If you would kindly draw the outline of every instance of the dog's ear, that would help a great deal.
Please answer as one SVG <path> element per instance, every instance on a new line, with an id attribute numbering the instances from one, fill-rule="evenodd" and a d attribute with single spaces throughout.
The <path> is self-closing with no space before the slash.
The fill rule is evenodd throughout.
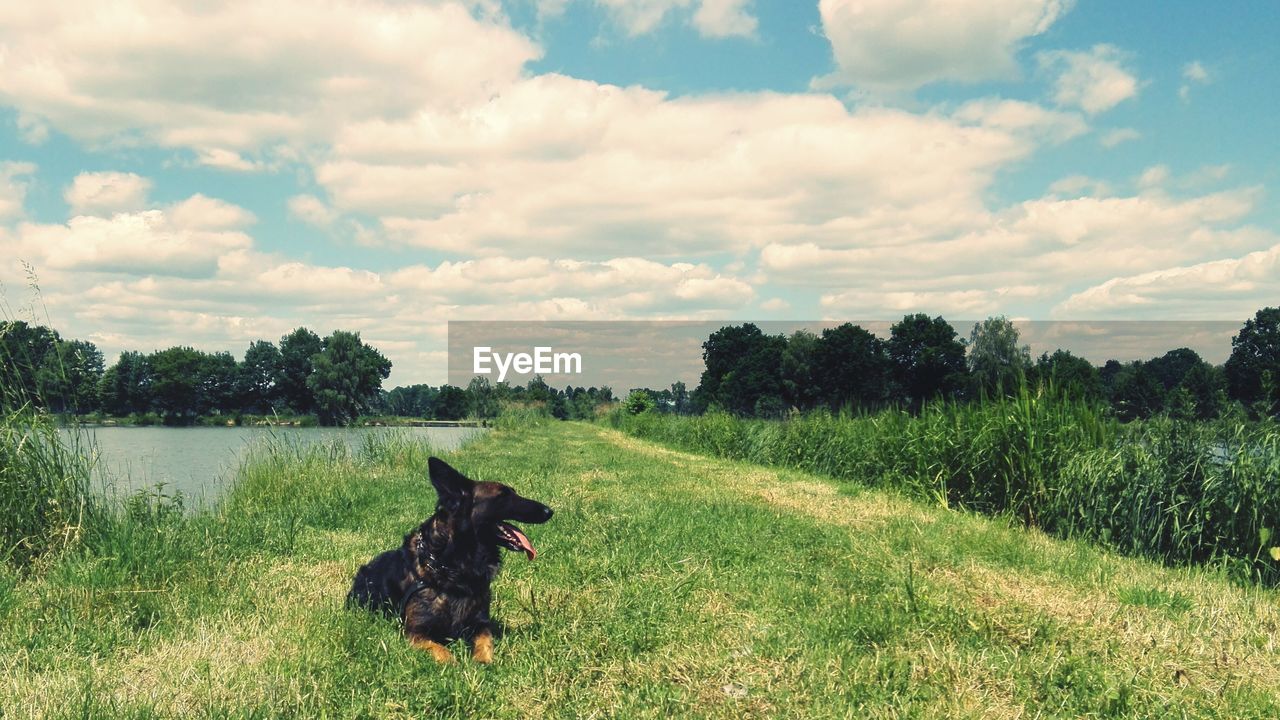
<path id="1" fill-rule="evenodd" d="M 430 457 L 428 462 L 430 479 L 437 492 L 439 503 L 445 507 L 454 508 L 472 497 L 474 490 L 474 483 L 444 461 L 436 457 Z"/>

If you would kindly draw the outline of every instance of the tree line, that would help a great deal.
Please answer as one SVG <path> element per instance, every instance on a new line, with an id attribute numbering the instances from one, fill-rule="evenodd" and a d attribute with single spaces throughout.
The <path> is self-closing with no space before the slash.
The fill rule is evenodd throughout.
<path id="1" fill-rule="evenodd" d="M 50 412 L 81 415 L 96 413 L 118 417 L 154 414 L 168 424 L 183 425 L 211 415 L 278 414 L 314 415 L 322 425 L 347 424 L 370 407 L 391 369 L 391 362 L 354 332 L 338 330 L 323 338 L 303 326 L 282 337 L 278 345 L 262 339 L 250 343 L 241 362 L 228 351 L 208 352 L 182 345 L 147 353 L 125 350 L 111 367 L 104 367 L 104 356 L 91 341 L 66 340 L 54 329 L 21 321 L 0 322 L 0 356 L 6 364 L 4 383 L 9 390 L 1 400 L 8 406 L 31 402 Z"/>
<path id="2" fill-rule="evenodd" d="M 0 377 L 0 404 L 5 408 L 28 403 L 58 414 L 130 417 L 146 422 L 151 415 L 166 424 L 189 425 L 202 418 L 254 416 L 314 416 L 321 425 L 346 425 L 363 415 L 384 415 L 443 420 L 496 417 L 505 403 L 537 404 L 553 417 L 564 419 L 593 418 L 596 406 L 614 401 L 611 388 L 551 387 L 539 376 L 518 387 L 477 378 L 465 388 L 419 384 L 384 391 L 382 384 L 393 364 L 375 348 L 362 341 L 358 333 L 338 330 L 323 338 L 303 326 L 282 337 L 278 344 L 265 340 L 250 342 L 240 362 L 229 352 L 206 352 L 182 345 L 149 353 L 125 350 L 111 366 L 106 368 L 103 355 L 92 342 L 65 339 L 54 329 L 19 321 L 0 322 L 0 357 L 6 370 Z"/>
<path id="3" fill-rule="evenodd" d="M 1280 415 L 1280 308 L 1264 308 L 1246 322 L 1232 342 L 1232 355 L 1222 366 L 1214 366 L 1189 348 L 1177 348 L 1152 359 L 1123 362 L 1111 359 L 1100 367 L 1062 348 L 1033 359 L 1011 320 L 997 316 L 975 324 L 967 341 L 944 318 L 912 313 L 893 325 L 886 340 L 851 322 L 825 329 L 819 335 L 803 329 L 788 336 L 767 334 L 751 323 L 724 327 L 711 334 L 703 345 L 704 370 L 697 388 L 690 394 L 680 382 L 665 390 L 644 389 L 628 397 L 626 409 L 634 414 L 652 408 L 663 412 L 700 413 L 715 408 L 745 417 L 780 417 L 788 412 L 815 410 L 870 412 L 892 406 L 917 410 L 932 400 L 967 401 L 1017 392 L 1023 387 L 1050 387 L 1066 396 L 1109 404 L 1119 419 L 1132 420 L 1163 414 L 1189 419 L 1212 419 L 1235 407 L 1255 417 Z"/>

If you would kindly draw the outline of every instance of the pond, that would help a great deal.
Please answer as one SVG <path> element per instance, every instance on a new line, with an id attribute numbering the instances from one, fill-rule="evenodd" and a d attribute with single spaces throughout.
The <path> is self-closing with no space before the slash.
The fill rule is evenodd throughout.
<path id="1" fill-rule="evenodd" d="M 428 427 L 306 428 L 278 427 L 249 427 L 94 427 L 63 433 L 82 432 L 81 447 L 96 447 L 98 458 L 95 470 L 107 494 L 126 494 L 138 489 L 160 487 L 165 495 L 181 492 L 189 501 L 189 506 L 211 503 L 234 476 L 241 460 L 251 447 L 272 437 L 306 446 L 338 440 L 357 450 L 367 435 L 395 433 L 421 440 L 436 450 L 450 451 L 485 431 L 471 427 Z"/>

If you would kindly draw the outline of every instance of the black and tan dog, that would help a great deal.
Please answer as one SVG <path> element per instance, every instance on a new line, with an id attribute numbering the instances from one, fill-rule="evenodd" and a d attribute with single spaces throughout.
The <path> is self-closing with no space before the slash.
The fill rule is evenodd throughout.
<path id="1" fill-rule="evenodd" d="M 474 482 L 438 458 L 429 458 L 429 476 L 439 498 L 433 515 L 405 537 L 401 547 L 382 553 L 358 570 L 347 598 L 348 605 L 359 605 L 391 615 L 398 614 L 411 645 L 430 653 L 440 663 L 454 660 L 444 644 L 462 637 L 471 641 L 474 660 L 484 663 L 492 662 L 494 627 L 490 617 L 491 583 L 502 561 L 500 548 L 525 553 L 531 561 L 537 553 L 524 533 L 506 520 L 543 524 L 553 515 L 550 507 L 521 496 L 508 486 L 492 482 Z"/>

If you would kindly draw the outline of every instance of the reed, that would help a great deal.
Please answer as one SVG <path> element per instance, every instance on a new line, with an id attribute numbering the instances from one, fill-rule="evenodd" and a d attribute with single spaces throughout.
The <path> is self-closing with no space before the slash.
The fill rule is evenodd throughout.
<path id="1" fill-rule="evenodd" d="M 935 403 L 916 415 L 894 409 L 871 415 L 812 413 L 777 421 L 742 419 L 718 412 L 695 417 L 611 414 L 606 422 L 632 434 L 696 452 L 818 473 L 872 487 L 890 488 L 946 506 L 1011 517 L 1059 536 L 1087 538 L 1125 552 L 1173 563 L 1223 563 L 1238 573 L 1271 583 L 1280 582 L 1280 546 L 1280 434 L 1275 423 L 1246 423 L 1231 419 L 1202 424 L 1161 418 L 1121 425 L 1101 407 L 1061 397 L 1052 391 L 1023 388 L 1017 395 L 967 404 Z"/>

